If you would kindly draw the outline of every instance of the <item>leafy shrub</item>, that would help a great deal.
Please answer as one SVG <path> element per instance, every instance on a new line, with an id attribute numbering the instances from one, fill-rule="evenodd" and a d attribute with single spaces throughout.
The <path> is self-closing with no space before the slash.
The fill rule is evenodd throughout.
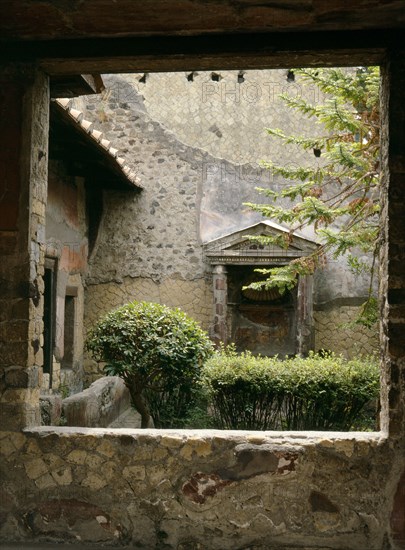
<path id="1" fill-rule="evenodd" d="M 215 425 L 224 429 L 268 430 L 272 429 L 295 430 L 348 430 L 356 428 L 356 420 L 366 404 L 378 397 L 379 385 L 379 371 L 377 362 L 372 358 L 349 360 L 330 354 L 325 357 L 313 354 L 306 358 L 295 358 L 283 360 L 276 358 L 253 357 L 249 352 L 237 354 L 232 347 L 214 355 L 204 366 L 202 380 L 210 396 Z"/>
<path id="2" fill-rule="evenodd" d="M 198 395 L 198 384 L 202 364 L 213 352 L 213 347 L 206 334 L 196 322 L 179 309 L 172 309 L 164 305 L 155 303 L 134 301 L 108 313 L 104 318 L 100 320 L 90 333 L 87 342 L 87 348 L 96 360 L 106 362 L 105 369 L 107 374 L 121 376 L 130 391 L 133 405 L 142 416 L 142 427 L 149 427 L 152 415 L 155 427 L 181 427 L 183 421 L 194 406 Z"/>

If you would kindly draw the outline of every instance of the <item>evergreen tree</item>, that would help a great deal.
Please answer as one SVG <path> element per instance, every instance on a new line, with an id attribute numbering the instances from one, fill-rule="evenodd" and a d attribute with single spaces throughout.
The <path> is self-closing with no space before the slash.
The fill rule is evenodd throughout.
<path id="1" fill-rule="evenodd" d="M 379 71 L 377 67 L 362 67 L 355 69 L 295 69 L 294 74 L 299 76 L 302 82 L 317 86 L 326 99 L 320 104 L 312 104 L 302 97 L 292 97 L 285 93 L 280 96 L 287 106 L 300 112 L 306 117 L 315 119 L 323 127 L 321 135 L 310 137 L 297 134 L 287 135 L 280 129 L 266 129 L 270 135 L 282 140 L 283 144 L 294 144 L 320 158 L 316 165 L 294 167 L 290 165 L 285 166 L 271 162 L 263 162 L 264 166 L 286 179 L 289 184 L 280 191 L 269 188 L 258 188 L 259 192 L 273 200 L 268 204 L 246 204 L 252 209 L 273 220 L 289 225 L 291 232 L 283 237 L 251 237 L 263 244 L 275 244 L 287 248 L 292 240 L 292 233 L 307 226 L 312 226 L 321 244 L 315 252 L 309 256 L 295 259 L 285 266 L 258 270 L 266 277 L 264 281 L 250 285 L 255 288 L 268 288 L 276 286 L 282 291 L 296 285 L 298 275 L 312 274 L 315 269 L 324 265 L 326 255 L 336 258 L 345 255 L 350 269 L 358 273 L 369 270 L 371 274 L 368 299 L 361 309 L 358 321 L 370 327 L 377 319 L 377 302 L 372 292 L 374 269 L 378 252 L 379 214 Z M 369 263 L 360 260 L 356 254 L 359 250 L 370 255 L 372 259 Z M 285 207 L 285 199 L 291 199 L 291 208 Z"/>

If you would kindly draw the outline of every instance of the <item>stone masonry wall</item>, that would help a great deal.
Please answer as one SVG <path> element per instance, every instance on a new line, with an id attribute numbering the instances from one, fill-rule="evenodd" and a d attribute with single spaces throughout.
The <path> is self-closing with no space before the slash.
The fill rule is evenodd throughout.
<path id="1" fill-rule="evenodd" d="M 321 159 L 315 159 L 311 151 L 307 152 L 296 146 L 283 146 L 281 141 L 266 134 L 265 127 L 280 128 L 287 134 L 299 133 L 313 135 L 323 130 L 293 110 L 288 110 L 279 96 L 280 93 L 303 98 L 317 105 L 326 99 L 316 87 L 304 84 L 297 78 L 293 81 L 288 79 L 288 70 L 274 70 L 250 71 L 221 71 L 193 73 L 193 81 L 187 80 L 184 73 L 148 75 L 145 83 L 139 82 L 140 75 L 125 75 L 135 90 L 144 97 L 144 105 L 150 115 L 170 130 L 183 142 L 207 151 L 216 159 L 217 164 L 206 167 L 207 181 L 203 181 L 204 197 L 201 210 L 200 227 L 202 238 L 212 236 L 213 229 L 209 219 L 221 201 L 221 194 L 226 192 L 220 187 L 220 193 L 209 185 L 212 175 L 221 172 L 222 188 L 228 185 L 235 189 L 245 177 L 256 185 L 261 178 L 260 183 L 280 189 L 285 183 L 261 167 L 261 161 L 269 159 L 277 163 L 297 166 L 320 163 Z M 344 259 L 329 260 L 324 271 L 317 274 L 314 301 L 322 304 L 324 311 L 315 313 L 315 350 L 326 348 L 350 357 L 358 353 L 368 354 L 378 349 L 378 335 L 376 329 L 344 326 L 355 320 L 357 309 L 355 305 L 334 305 L 340 298 L 359 303 L 358 296 L 366 296 L 369 282 L 367 274 L 353 276 L 346 267 Z M 226 196 L 226 202 L 232 205 L 238 230 L 243 226 L 247 213 L 241 209 L 241 198 L 237 193 L 232 197 Z M 219 77 L 219 81 L 212 81 L 213 76 Z M 258 202 L 265 202 L 263 195 Z M 313 237 L 312 231 L 308 231 L 308 236 Z"/>
<path id="2" fill-rule="evenodd" d="M 8 428 L 18 430 L 25 426 L 39 425 L 39 386 L 41 382 L 43 357 L 43 283 L 45 244 L 45 209 L 47 193 L 47 176 L 49 97 L 48 78 L 31 67 L 4 68 L 0 69 L 0 80 L 2 84 L 2 121 L 0 129 L 5 147 L 1 156 L 2 186 L 0 201 L 1 226 L 13 210 L 15 216 L 6 230 L 1 232 L 0 265 L 0 425 L 7 424 Z M 9 186 L 18 190 L 9 196 L 7 192 Z"/>
<path id="3" fill-rule="evenodd" d="M 322 93 L 313 86 L 305 85 L 301 82 L 288 80 L 288 70 L 249 70 L 242 73 L 235 71 L 217 71 L 195 72 L 191 74 L 181 73 L 160 73 L 148 74 L 144 83 L 140 81 L 142 74 L 125 75 L 125 79 L 132 85 L 133 92 L 143 96 L 145 108 L 151 117 L 173 133 L 181 142 L 208 152 L 216 159 L 224 159 L 236 165 L 252 164 L 259 170 L 261 161 L 271 158 L 276 162 L 288 164 L 313 163 L 315 156 L 293 145 L 285 147 L 280 141 L 267 135 L 266 128 L 282 128 L 288 133 L 293 133 L 298 126 L 302 132 L 322 132 L 321 128 L 315 129 L 312 121 L 304 119 L 296 112 L 287 112 L 285 105 L 278 95 L 282 93 L 295 97 L 302 97 L 316 104 L 322 101 Z M 126 92 L 118 87 L 113 92 L 122 94 Z"/>
<path id="4" fill-rule="evenodd" d="M 358 314 L 358 307 L 354 306 L 336 306 L 321 310 L 314 311 L 315 336 L 315 350 L 326 349 L 345 356 L 349 358 L 358 355 L 378 354 L 379 350 L 379 342 L 378 335 L 374 331 L 360 325 L 356 325 L 355 330 L 351 325 L 355 320 Z"/>
<path id="5" fill-rule="evenodd" d="M 43 384 L 43 391 L 56 390 L 61 386 L 67 391 L 73 393 L 81 390 L 83 382 L 83 360 L 84 330 L 83 326 L 84 308 L 84 282 L 87 271 L 88 241 L 85 208 L 85 195 L 83 178 L 70 176 L 63 162 L 49 161 L 48 200 L 46 210 L 46 232 L 47 256 L 56 259 L 56 285 L 54 355 L 52 378 L 52 388 L 47 384 Z M 65 303 L 66 295 L 68 290 L 75 289 L 74 304 L 74 320 L 70 320 L 72 327 L 65 327 Z M 65 330 L 73 330 L 73 348 L 71 352 L 71 361 L 67 364 L 64 345 L 65 337 Z"/>
<path id="6" fill-rule="evenodd" d="M 380 434 L 353 434 L 350 438 L 337 434 L 285 434 L 274 432 L 169 431 L 54 428 L 39 428 L 26 433 L 1 433 L 1 448 L 3 465 L 0 505 L 2 524 L 0 534 L 2 541 L 20 541 L 34 537 L 37 542 L 90 543 L 115 547 L 126 546 L 148 549 L 219 550 L 251 548 L 257 550 L 309 548 L 343 550 L 378 550 L 393 548 L 389 543 L 389 516 L 400 470 L 405 462 Z"/>

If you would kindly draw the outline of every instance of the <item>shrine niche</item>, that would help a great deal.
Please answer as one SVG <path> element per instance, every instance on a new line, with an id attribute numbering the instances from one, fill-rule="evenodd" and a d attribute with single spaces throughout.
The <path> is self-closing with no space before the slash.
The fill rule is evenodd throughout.
<path id="1" fill-rule="evenodd" d="M 281 226 L 269 221 L 264 221 L 208 242 L 204 246 L 206 258 L 213 267 L 214 312 L 211 335 L 215 342 L 234 343 L 238 351 L 249 350 L 254 354 L 287 356 L 299 353 L 304 354 L 313 348 L 313 285 L 312 276 L 300 277 L 294 289 L 281 294 L 278 289 L 256 290 L 246 288 L 250 283 L 259 281 L 262 276 L 254 270 L 260 267 L 273 267 L 287 264 L 290 260 L 308 255 L 318 247 L 316 243 L 296 233 L 291 233 L 291 245 L 286 249 L 274 244 L 264 245 L 250 239 L 249 236 L 288 236 L 289 231 Z"/>

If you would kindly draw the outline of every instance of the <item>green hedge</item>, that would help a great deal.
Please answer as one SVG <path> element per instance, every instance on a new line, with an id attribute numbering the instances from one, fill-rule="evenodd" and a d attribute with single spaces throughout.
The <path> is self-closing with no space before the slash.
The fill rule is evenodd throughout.
<path id="1" fill-rule="evenodd" d="M 375 358 L 366 358 L 350 360 L 332 354 L 322 357 L 313 353 L 307 358 L 286 359 L 255 357 L 248 352 L 237 354 L 231 347 L 217 353 L 206 362 L 202 374 L 203 385 L 209 396 L 215 426 L 224 429 L 270 430 L 339 430 L 362 429 L 361 413 L 365 406 L 379 397 L 379 368 Z"/>

